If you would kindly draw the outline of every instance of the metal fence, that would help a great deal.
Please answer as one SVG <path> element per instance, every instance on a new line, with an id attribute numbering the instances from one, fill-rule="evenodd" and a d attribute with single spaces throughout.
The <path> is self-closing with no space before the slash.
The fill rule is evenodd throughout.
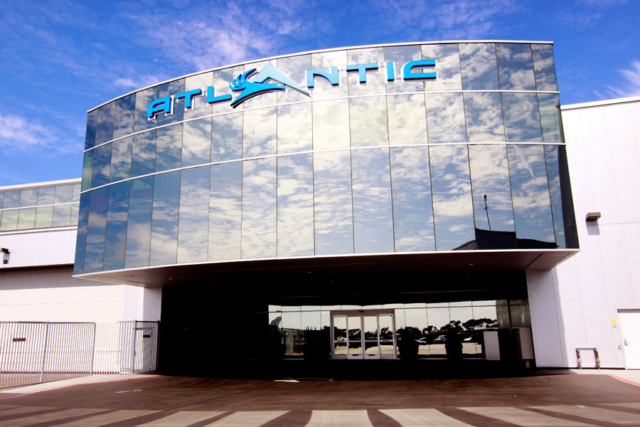
<path id="1" fill-rule="evenodd" d="M 0 322 L 0 388 L 14 387 L 96 374 L 132 374 L 153 371 L 157 366 L 157 354 L 159 322 L 135 321 L 105 323 L 37 322 Z"/>

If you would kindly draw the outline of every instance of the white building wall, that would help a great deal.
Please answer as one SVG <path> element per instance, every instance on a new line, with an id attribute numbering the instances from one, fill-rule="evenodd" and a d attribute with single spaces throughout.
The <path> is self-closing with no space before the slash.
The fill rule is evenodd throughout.
<path id="1" fill-rule="evenodd" d="M 0 247 L 10 249 L 8 264 L 0 264 L 0 321 L 84 321 L 99 322 L 137 320 L 160 321 L 161 288 L 148 289 L 122 285 L 106 284 L 72 277 L 77 231 L 77 227 L 59 227 L 53 228 L 7 232 L 0 233 Z"/>
<path id="2" fill-rule="evenodd" d="M 640 192 L 640 98 L 628 98 L 613 101 L 565 106 L 562 112 L 581 253 L 566 261 L 551 272 L 528 272 L 531 311 L 537 362 L 538 366 L 577 366 L 575 347 L 597 347 L 603 367 L 625 367 L 617 310 L 640 307 Z M 563 356 L 558 355 L 553 346 L 559 333 L 564 339 Z M 585 222 L 587 212 L 601 212 L 602 216 L 596 223 Z M 552 297 L 553 293 L 558 302 L 554 313 Z M 559 319 L 557 328 L 551 318 Z"/>

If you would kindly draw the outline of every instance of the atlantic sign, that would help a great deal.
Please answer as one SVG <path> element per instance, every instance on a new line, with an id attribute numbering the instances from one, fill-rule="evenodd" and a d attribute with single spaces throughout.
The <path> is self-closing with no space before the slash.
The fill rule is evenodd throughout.
<path id="1" fill-rule="evenodd" d="M 276 91 L 284 91 L 288 87 L 310 97 L 310 93 L 301 87 L 277 68 L 269 63 L 258 74 L 256 69 L 252 69 L 236 77 L 229 87 L 232 91 L 241 93 L 232 101 L 231 94 L 215 96 L 215 86 L 210 86 L 205 89 L 201 88 L 183 92 L 155 100 L 150 103 L 147 110 L 147 116 L 149 120 L 155 119 L 157 114 L 164 113 L 168 115 L 172 114 L 176 100 L 184 100 L 184 106 L 186 110 L 194 108 L 196 98 L 205 96 L 207 104 L 231 101 L 231 107 L 235 108 L 247 100 L 264 93 Z M 424 72 L 423 67 L 436 67 L 436 60 L 417 60 L 406 63 L 402 68 L 402 80 L 433 79 L 437 77 L 437 72 Z M 306 85 L 307 89 L 314 88 L 314 80 L 316 76 L 326 79 L 333 86 L 340 84 L 338 67 L 331 67 L 331 71 L 312 69 L 306 70 Z M 345 68 L 347 72 L 358 72 L 359 83 L 367 83 L 367 72 L 380 69 L 380 64 L 376 63 L 349 65 Z M 387 81 L 396 81 L 395 62 L 386 62 Z"/>

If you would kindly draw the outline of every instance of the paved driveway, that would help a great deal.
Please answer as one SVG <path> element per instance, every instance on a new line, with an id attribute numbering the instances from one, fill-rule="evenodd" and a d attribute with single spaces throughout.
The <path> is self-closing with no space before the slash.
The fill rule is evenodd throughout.
<path id="1" fill-rule="evenodd" d="M 5 398 L 0 395 L 0 426 L 79 426 L 86 427 L 109 426 L 248 426 L 504 426 L 640 426 L 640 387 L 605 375 L 548 375 L 516 378 L 397 381 L 302 381 L 298 382 L 231 380 L 173 377 L 162 377 L 76 386 L 35 394 Z"/>

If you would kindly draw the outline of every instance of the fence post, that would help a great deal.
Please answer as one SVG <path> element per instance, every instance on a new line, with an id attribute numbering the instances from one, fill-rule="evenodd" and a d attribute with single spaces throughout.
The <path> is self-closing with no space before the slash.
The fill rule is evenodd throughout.
<path id="1" fill-rule="evenodd" d="M 49 322 L 47 322 L 45 332 L 45 340 L 43 354 L 42 364 L 41 368 L 40 381 L 38 382 L 42 383 L 43 382 L 43 378 L 45 367 L 48 341 L 49 327 Z"/>
<path id="2" fill-rule="evenodd" d="M 96 345 L 97 325 L 94 321 L 93 325 L 94 327 L 94 335 L 92 351 L 91 363 L 90 372 L 89 371 L 90 376 L 92 376 L 94 371 L 94 365 L 95 357 Z"/>
<path id="3" fill-rule="evenodd" d="M 134 335 L 132 352 L 133 356 L 132 365 L 132 374 L 136 374 L 135 366 L 136 362 L 136 358 L 137 330 L 137 325 L 138 321 L 136 320 L 135 319 L 134 324 L 133 333 Z"/>

